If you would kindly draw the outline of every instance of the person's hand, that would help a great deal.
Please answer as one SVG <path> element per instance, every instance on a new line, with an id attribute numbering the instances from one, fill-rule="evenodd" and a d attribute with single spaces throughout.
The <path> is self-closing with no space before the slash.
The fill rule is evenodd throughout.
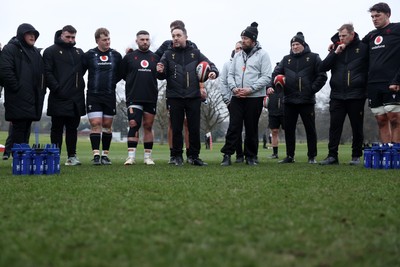
<path id="1" fill-rule="evenodd" d="M 343 43 L 339 44 L 341 45 L 338 45 L 335 51 L 336 54 L 339 54 L 343 52 L 346 47 L 347 46 Z"/>
<path id="2" fill-rule="evenodd" d="M 204 87 L 200 87 L 201 100 L 202 99 L 203 100 L 207 99 L 207 92 Z"/>
<path id="3" fill-rule="evenodd" d="M 164 71 L 164 65 L 161 63 L 157 63 L 157 65 L 156 69 L 158 73 L 163 73 Z"/>
<path id="4" fill-rule="evenodd" d="M 389 85 L 389 90 L 390 90 L 397 93 L 397 91 L 398 93 L 400 89 L 400 85 Z"/>
<path id="5" fill-rule="evenodd" d="M 208 78 L 211 79 L 216 79 L 216 73 L 215 72 L 211 72 L 208 74 Z"/>
<path id="6" fill-rule="evenodd" d="M 332 43 L 328 46 L 328 50 L 329 52 L 333 50 L 334 48 L 334 44 Z"/>
<path id="7" fill-rule="evenodd" d="M 274 93 L 274 89 L 272 87 L 268 87 L 270 88 L 267 88 L 267 94 L 269 95 Z"/>
<path id="8" fill-rule="evenodd" d="M 234 92 L 236 90 L 235 96 L 236 95 L 238 97 L 243 98 L 247 97 L 247 94 L 248 96 L 251 92 L 252 91 L 251 88 L 236 88 L 235 90 L 234 88 Z"/>

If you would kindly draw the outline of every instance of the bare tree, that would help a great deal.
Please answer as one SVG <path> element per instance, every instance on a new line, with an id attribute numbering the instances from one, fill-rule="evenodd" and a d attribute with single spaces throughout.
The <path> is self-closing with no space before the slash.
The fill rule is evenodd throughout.
<path id="1" fill-rule="evenodd" d="M 160 144 L 163 145 L 164 144 L 164 140 L 167 134 L 169 121 L 168 112 L 166 101 L 166 84 L 167 84 L 166 80 L 162 80 L 164 81 L 159 81 L 158 86 L 159 91 L 157 105 L 157 115 L 155 118 L 154 125 L 153 125 L 155 134 L 155 136 L 157 132 L 158 138 L 160 140 Z"/>
<path id="2" fill-rule="evenodd" d="M 218 86 L 219 86 L 219 80 L 210 80 L 205 83 L 205 87 L 207 91 L 207 104 L 203 104 L 201 107 L 201 130 L 205 133 L 210 132 L 214 130 L 221 125 L 224 121 L 229 115 L 228 111 L 220 93 Z"/>

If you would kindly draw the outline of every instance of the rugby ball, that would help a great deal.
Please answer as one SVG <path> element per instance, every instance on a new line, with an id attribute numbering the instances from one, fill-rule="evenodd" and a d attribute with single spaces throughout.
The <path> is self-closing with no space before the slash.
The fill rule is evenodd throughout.
<path id="1" fill-rule="evenodd" d="M 285 84 L 285 76 L 281 74 L 277 75 L 274 79 L 274 83 L 275 87 L 280 86 L 282 88 L 284 88 Z"/>
<path id="2" fill-rule="evenodd" d="M 196 72 L 199 82 L 203 82 L 207 81 L 210 70 L 210 66 L 207 61 L 203 61 L 199 63 L 196 68 Z"/>

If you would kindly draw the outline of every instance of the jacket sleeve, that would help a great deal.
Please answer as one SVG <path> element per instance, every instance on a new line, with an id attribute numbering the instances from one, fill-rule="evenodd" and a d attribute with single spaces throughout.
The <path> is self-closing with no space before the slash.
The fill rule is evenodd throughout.
<path id="1" fill-rule="evenodd" d="M 251 85 L 252 90 L 255 91 L 265 90 L 266 86 L 271 82 L 272 68 L 270 59 L 268 54 L 266 52 L 264 53 L 263 53 L 260 59 L 261 67 L 261 74 L 259 78 Z"/>
<path id="2" fill-rule="evenodd" d="M 15 53 L 17 53 L 17 49 L 12 49 L 16 46 L 12 45 L 6 45 L 3 50 L 1 55 L 0 62 L 0 73 L 2 74 L 2 78 L 4 85 L 5 86 L 7 90 L 18 91 L 18 82 L 16 74 L 16 70 L 17 66 L 15 59 Z"/>
<path id="3" fill-rule="evenodd" d="M 313 92 L 316 93 L 324 86 L 327 80 L 327 76 L 326 72 L 322 71 L 319 70 L 322 61 L 318 54 L 316 54 L 316 68 L 314 68 L 318 71 L 315 73 L 315 77 L 316 77 L 313 82 L 312 87 Z"/>
<path id="4" fill-rule="evenodd" d="M 319 71 L 322 72 L 326 72 L 330 70 L 334 64 L 337 58 L 337 54 L 333 51 L 331 51 L 323 61 L 322 60 L 319 67 Z"/>
<path id="5" fill-rule="evenodd" d="M 228 86 L 228 80 L 227 82 L 229 67 L 229 62 L 226 62 L 223 67 L 219 77 L 219 90 L 223 99 L 224 103 L 227 104 L 230 102 L 231 94 L 230 90 Z"/>
<path id="6" fill-rule="evenodd" d="M 59 89 L 59 85 L 58 81 L 55 76 L 53 71 L 55 70 L 55 66 L 54 61 L 52 56 L 52 52 L 50 49 L 46 49 L 43 54 L 43 58 L 45 67 L 45 73 L 47 85 L 50 91 L 55 92 Z"/>

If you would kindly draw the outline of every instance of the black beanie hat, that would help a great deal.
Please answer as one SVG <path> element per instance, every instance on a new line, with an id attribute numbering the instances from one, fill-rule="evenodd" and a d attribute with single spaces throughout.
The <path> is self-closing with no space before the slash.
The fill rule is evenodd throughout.
<path id="1" fill-rule="evenodd" d="M 257 26 L 258 28 L 258 23 L 254 22 L 250 24 L 252 25 L 250 26 L 249 26 L 244 30 L 242 31 L 241 36 L 245 36 L 250 38 L 254 41 L 256 41 L 258 36 L 258 31 Z"/>
<path id="2" fill-rule="evenodd" d="M 290 44 L 292 44 L 294 42 L 298 42 L 302 45 L 305 46 L 306 43 L 305 40 L 304 36 L 302 32 L 297 32 L 297 34 L 291 39 Z"/>

